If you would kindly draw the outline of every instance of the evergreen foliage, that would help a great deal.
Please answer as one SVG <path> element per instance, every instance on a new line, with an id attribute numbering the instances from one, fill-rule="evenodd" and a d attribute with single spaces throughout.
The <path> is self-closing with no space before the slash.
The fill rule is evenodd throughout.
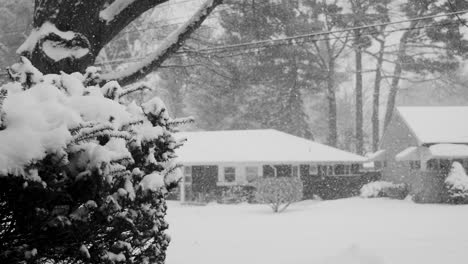
<path id="1" fill-rule="evenodd" d="M 164 219 L 166 211 L 165 195 L 177 186 L 180 176 L 179 167 L 174 163 L 175 151 L 181 144 L 172 135 L 176 125 L 190 120 L 171 120 L 163 103 L 159 98 L 154 98 L 140 106 L 125 99 L 126 95 L 146 89 L 144 84 L 124 89 L 115 82 L 109 82 L 101 87 L 96 83 L 100 69 L 90 67 L 84 76 L 79 73 L 55 75 L 43 75 L 31 66 L 28 60 L 23 57 L 22 62 L 10 68 L 10 73 L 17 80 L 3 86 L 0 91 L 0 112 L 2 116 L 0 139 L 3 144 L 0 155 L 11 162 L 8 168 L 2 167 L 0 174 L 0 263 L 164 263 L 166 249 L 170 240 L 165 231 L 169 226 Z M 37 153 L 28 160 L 22 163 L 21 142 L 4 142 L 5 137 L 17 130 L 22 123 L 44 124 L 31 133 L 31 137 L 46 138 L 42 143 L 27 138 L 19 139 L 29 144 L 25 151 Z M 37 100 L 37 106 L 15 105 L 19 99 Z M 23 108 L 29 108 L 38 115 L 22 116 Z M 17 156 L 8 156 L 8 148 L 16 148 Z M 43 123 L 40 114 L 46 111 Z"/>
<path id="2" fill-rule="evenodd" d="M 446 179 L 445 180 L 445 186 L 447 191 L 448 197 L 448 202 L 458 204 L 468 204 L 468 177 L 466 174 L 465 170 L 462 165 L 458 162 L 453 162 L 453 163 Z"/>

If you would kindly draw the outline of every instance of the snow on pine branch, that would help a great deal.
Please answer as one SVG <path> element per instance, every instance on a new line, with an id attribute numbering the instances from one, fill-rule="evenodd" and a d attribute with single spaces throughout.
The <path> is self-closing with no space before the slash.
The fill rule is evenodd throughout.
<path id="1" fill-rule="evenodd" d="M 129 67 L 124 70 L 102 74 L 101 79 L 105 81 L 114 80 L 118 80 L 122 84 L 127 84 L 136 79 L 135 76 L 144 75 L 161 65 L 164 60 L 169 56 L 172 50 L 177 50 L 189 36 L 204 20 L 214 8 L 222 2 L 222 0 L 206 0 L 196 12 L 192 16 L 188 21 L 183 24 L 176 30 L 166 37 L 156 50 L 156 51 L 149 55 L 143 60 Z"/>
<path id="2" fill-rule="evenodd" d="M 171 120 L 167 114 L 164 103 L 158 98 L 153 98 L 141 107 L 132 102 L 125 106 L 120 99 L 129 93 L 122 89 L 115 81 L 96 90 L 95 86 L 84 87 L 87 79 L 79 73 L 44 76 L 34 69 L 27 59 L 23 58 L 20 63 L 11 68 L 12 75 L 19 76 L 30 75 L 38 82 L 28 87 L 20 82 L 28 81 L 24 78 L 16 78 L 17 82 L 10 83 L 1 87 L 0 94 L 0 112 L 3 116 L 0 134 L 0 177 L 8 175 L 25 175 L 29 173 L 24 169 L 43 159 L 48 155 L 61 155 L 55 159 L 69 162 L 67 155 L 79 155 L 84 160 L 89 160 L 87 170 L 97 169 L 102 173 L 126 175 L 125 168 L 120 167 L 116 171 L 116 166 L 111 164 L 129 164 L 134 162 L 130 148 L 141 148 L 142 144 L 147 144 L 151 142 L 160 142 L 163 136 L 168 140 L 167 147 L 168 151 L 173 151 L 171 137 L 167 138 L 169 127 L 160 126 Z M 141 91 L 145 85 L 140 85 L 129 89 L 133 91 Z M 166 158 L 176 156 L 169 153 L 162 156 Z M 162 120 L 155 123 L 156 116 Z M 105 96 L 114 97 L 118 100 L 113 100 Z M 156 157 L 151 157 L 157 162 Z"/>

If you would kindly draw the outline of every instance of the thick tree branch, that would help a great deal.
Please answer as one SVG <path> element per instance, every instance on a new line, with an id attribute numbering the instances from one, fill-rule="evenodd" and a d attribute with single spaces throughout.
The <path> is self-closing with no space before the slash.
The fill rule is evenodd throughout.
<path id="1" fill-rule="evenodd" d="M 106 18 L 103 14 L 107 14 L 106 9 L 102 9 L 99 13 L 100 21 L 101 32 L 105 32 L 104 37 L 100 40 L 101 48 L 105 46 L 109 41 L 121 31 L 129 24 L 138 17 L 145 12 L 150 9 L 168 1 L 169 0 L 135 0 L 131 1 L 119 0 L 115 0 L 114 3 L 121 1 L 122 2 L 131 2 L 130 4 L 126 5 L 126 7 L 116 14 L 112 14 L 108 19 L 103 19 Z M 111 9 L 109 13 L 113 11 Z M 109 36 L 113 36 L 110 39 Z"/>
<path id="2" fill-rule="evenodd" d="M 191 18 L 191 19 L 184 24 L 178 29 L 166 38 L 156 51 L 152 54 L 148 56 L 148 58 L 123 71 L 108 73 L 101 76 L 102 81 L 105 82 L 112 80 L 117 80 L 122 85 L 126 85 L 140 79 L 161 66 L 164 61 L 166 60 L 178 50 L 195 30 L 199 27 L 214 9 L 224 1 L 222 0 L 207 0 Z"/>
<path id="3" fill-rule="evenodd" d="M 86 0 L 64 0 L 60 1 L 54 0 L 35 0 L 34 29 L 26 41 L 17 52 L 26 57 L 40 70 L 44 73 L 50 73 L 84 71 L 89 65 L 93 64 L 100 50 L 116 36 L 121 30 L 146 11 L 169 0 Z M 75 51 L 77 47 L 82 49 L 78 56 Z M 62 57 L 53 57 L 60 53 Z"/>

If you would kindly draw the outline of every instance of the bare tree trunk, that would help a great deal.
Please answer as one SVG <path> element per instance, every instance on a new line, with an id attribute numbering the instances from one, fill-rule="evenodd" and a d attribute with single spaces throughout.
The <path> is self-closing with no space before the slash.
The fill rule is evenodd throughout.
<path id="1" fill-rule="evenodd" d="M 373 101 L 372 124 L 372 148 L 374 152 L 378 150 L 378 148 L 380 137 L 379 129 L 380 129 L 379 115 L 380 99 L 380 90 L 382 78 L 382 72 L 381 72 L 385 47 L 385 40 L 381 39 L 383 40 L 379 40 L 380 46 L 377 61 L 375 78 L 374 83 Z"/>
<path id="2" fill-rule="evenodd" d="M 328 111 L 328 145 L 336 147 L 337 145 L 337 141 L 338 137 L 337 132 L 337 110 L 336 101 L 335 84 L 334 80 L 335 76 L 335 63 L 334 59 L 330 57 L 328 62 L 327 83 L 327 89 Z"/>
<path id="3" fill-rule="evenodd" d="M 355 115 L 356 120 L 355 125 L 356 151 L 359 154 L 364 154 L 363 122 L 363 95 L 362 72 L 362 48 L 360 44 L 360 40 L 361 34 L 360 30 L 355 30 L 354 33 L 356 40 L 357 44 L 355 48 L 355 61 L 356 65 L 355 82 L 356 108 Z"/>
<path id="4" fill-rule="evenodd" d="M 413 21 L 410 25 L 408 30 L 406 30 L 400 39 L 398 51 L 393 72 L 390 90 L 388 97 L 387 105 L 384 123 L 384 130 L 388 125 L 392 118 L 395 106 L 396 98 L 399 86 L 399 82 L 401 77 L 402 71 L 402 65 L 404 58 L 406 55 L 407 43 L 409 38 L 412 31 L 417 25 L 417 21 Z"/>

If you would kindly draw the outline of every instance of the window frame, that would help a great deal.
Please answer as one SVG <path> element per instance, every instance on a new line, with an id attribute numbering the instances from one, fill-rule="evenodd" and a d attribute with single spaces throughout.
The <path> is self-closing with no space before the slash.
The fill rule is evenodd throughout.
<path id="1" fill-rule="evenodd" d="M 184 173 L 183 171 L 184 181 L 186 183 L 192 183 L 193 178 L 192 177 L 192 166 L 184 166 Z"/>
<path id="2" fill-rule="evenodd" d="M 234 166 L 225 166 L 227 167 L 223 167 L 223 176 L 224 182 L 229 183 L 237 182 L 236 181 L 237 177 L 236 176 L 236 167 Z M 231 172 L 227 172 L 227 170 L 232 170 L 230 169 L 234 170 Z"/>
<path id="3" fill-rule="evenodd" d="M 246 166 L 245 169 L 245 174 L 247 182 L 249 182 L 249 183 L 254 181 L 260 177 L 259 168 L 260 167 L 254 166 Z M 251 170 L 254 169 L 255 171 L 255 175 L 252 174 L 252 171 L 248 171 Z M 248 180 L 251 179 L 253 180 Z"/>
<path id="4" fill-rule="evenodd" d="M 291 171 L 292 177 L 297 177 L 295 178 L 299 177 L 299 175 L 300 169 L 298 165 L 292 165 Z"/>

